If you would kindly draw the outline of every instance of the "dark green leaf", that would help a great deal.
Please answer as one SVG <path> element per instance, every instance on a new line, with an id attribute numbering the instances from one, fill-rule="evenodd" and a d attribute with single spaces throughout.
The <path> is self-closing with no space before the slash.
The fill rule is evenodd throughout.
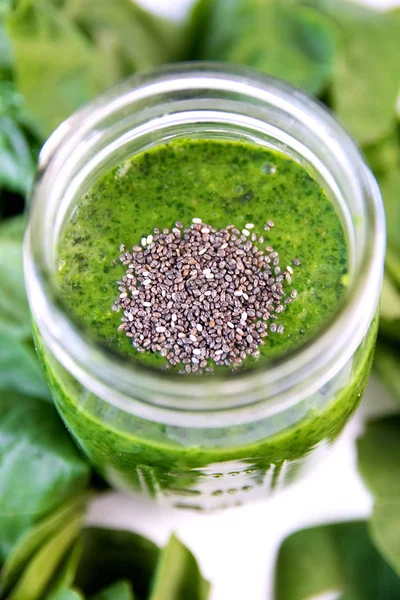
<path id="1" fill-rule="evenodd" d="M 28 529 L 86 486 L 89 478 L 89 467 L 80 456 L 52 405 L 40 400 L 10 392 L 1 392 L 0 411 L 0 479 L 1 483 L 0 506 L 0 563 L 4 560 L 11 548 Z"/>
<path id="2" fill-rule="evenodd" d="M 25 205 L 25 198 L 18 194 L 13 193 L 4 189 L 0 189 L 0 219 L 10 218 L 23 212 Z"/>
<path id="3" fill-rule="evenodd" d="M 83 515 L 87 499 L 86 495 L 80 495 L 69 500 L 53 513 L 36 524 L 27 531 L 18 541 L 8 555 L 2 569 L 0 577 L 1 590 L 6 591 L 10 589 L 16 582 L 21 573 L 33 556 L 43 544 L 56 534 L 58 530 L 77 517 Z M 68 587 L 73 583 L 73 579 L 62 587 Z"/>
<path id="4" fill-rule="evenodd" d="M 26 106 L 43 135 L 47 135 L 62 121 L 79 107 L 126 75 L 168 61 L 172 45 L 178 42 L 179 36 L 176 30 L 140 9 L 130 0 L 98 0 L 67 0 L 57 3 L 52 0 L 17 0 L 7 20 L 7 27 L 15 60 L 14 69 L 18 89 L 25 98 Z"/>
<path id="5" fill-rule="evenodd" d="M 134 595 L 132 586 L 130 581 L 126 581 L 122 580 L 115 583 L 106 588 L 94 596 L 92 600 L 134 600 Z"/>
<path id="6" fill-rule="evenodd" d="M 254 0 L 217 0 L 213 2 L 201 0 L 192 14 L 192 23 L 189 35 L 194 36 L 192 56 L 198 59 L 226 61 L 231 63 L 247 65 L 274 76 L 282 78 L 312 93 L 320 93 L 326 85 L 331 75 L 333 65 L 335 42 L 328 19 L 322 14 L 313 9 L 273 0 L 258 2 Z"/>
<path id="7" fill-rule="evenodd" d="M 383 556 L 398 574 L 400 577 L 400 498 L 396 501 L 383 503 L 379 503 L 374 506 L 373 513 L 370 522 L 370 531 L 375 544 Z"/>
<path id="8" fill-rule="evenodd" d="M 276 571 L 276 600 L 308 600 L 322 598 L 324 594 L 343 600 L 394 600 L 400 597 L 400 580 L 391 568 L 382 558 L 371 542 L 365 522 L 348 522 L 314 527 L 296 532 L 284 540 L 279 552 Z"/>
<path id="9" fill-rule="evenodd" d="M 156 571 L 150 600 L 180 600 L 184 598 L 187 600 L 207 600 L 210 592 L 210 584 L 202 576 L 195 558 L 188 548 L 181 543 L 173 534 L 166 547 L 162 550 Z"/>
<path id="10" fill-rule="evenodd" d="M 337 48 L 332 83 L 332 107 L 339 118 L 360 144 L 370 144 L 384 137 L 392 131 L 395 121 L 395 106 L 400 87 L 400 20 L 399 15 L 379 12 L 345 0 L 311 0 L 311 4 L 319 6 L 337 26 Z"/>
<path id="11" fill-rule="evenodd" d="M 393 395 L 396 400 L 400 403 L 400 343 L 391 345 L 380 340 L 379 339 L 375 352 L 374 367 L 382 382 Z"/>
<path id="12" fill-rule="evenodd" d="M 358 468 L 366 484 L 376 499 L 382 501 L 400 498 L 400 416 L 395 415 L 371 421 L 367 424 L 365 432 L 357 441 L 358 459 Z"/>
<path id="13" fill-rule="evenodd" d="M 57 532 L 36 554 L 26 568 L 23 573 L 17 584 L 9 595 L 7 600 L 40 600 L 45 592 L 46 587 L 59 566 L 63 558 L 71 546 L 78 535 L 81 523 L 81 518 L 77 517 L 70 522 Z"/>
<path id="14" fill-rule="evenodd" d="M 135 593 L 140 600 L 147 599 L 154 570 L 156 566 L 159 554 L 159 549 L 154 543 L 137 534 L 125 531 L 92 527 L 88 527 L 82 531 L 83 547 L 83 553 L 78 569 L 75 584 L 88 596 L 95 594 L 105 587 L 120 579 L 127 579 L 133 584 Z"/>

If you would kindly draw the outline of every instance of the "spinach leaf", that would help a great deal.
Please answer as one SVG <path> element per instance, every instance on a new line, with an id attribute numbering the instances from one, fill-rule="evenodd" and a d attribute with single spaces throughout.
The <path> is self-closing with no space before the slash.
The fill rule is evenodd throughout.
<path id="1" fill-rule="evenodd" d="M 23 194 L 27 192 L 33 179 L 34 167 L 34 163 L 28 142 L 23 132 L 16 121 L 7 115 L 0 115 L 0 186 L 6 189 Z"/>
<path id="2" fill-rule="evenodd" d="M 83 544 L 81 538 L 79 537 L 74 544 L 72 548 L 64 559 L 59 569 L 55 573 L 52 579 L 52 583 L 50 585 L 50 591 L 46 596 L 46 600 L 51 600 L 72 585 L 75 578 L 78 566 L 82 553 Z"/>
<path id="3" fill-rule="evenodd" d="M 387 236 L 388 245 L 385 264 L 386 268 L 381 298 L 380 325 L 380 331 L 388 338 L 400 340 L 400 145 L 397 132 L 394 128 L 389 135 L 371 146 L 364 149 L 366 157 L 376 177 L 381 189 L 386 214 Z"/>
<path id="4" fill-rule="evenodd" d="M 210 584 L 202 576 L 195 558 L 188 548 L 181 543 L 173 534 L 164 549 L 161 552 L 154 579 L 150 600 L 179 600 L 183 597 L 186 600 L 207 600 L 210 592 Z"/>
<path id="5" fill-rule="evenodd" d="M 172 56 L 171 45 L 178 42 L 179 36 L 177 30 L 171 31 L 168 24 L 162 25 L 160 21 L 137 7 L 129 0 L 98 1 L 90 0 L 66 0 L 60 3 L 53 0 L 16 0 L 7 20 L 7 30 L 10 37 L 14 60 L 15 77 L 18 90 L 24 97 L 27 109 L 34 119 L 39 129 L 45 137 L 62 121 L 78 108 L 126 75 L 168 61 Z M 46 94 L 42 94 L 42 89 L 46 89 Z"/>
<path id="6" fill-rule="evenodd" d="M 380 318 L 379 327 L 382 334 L 389 339 L 400 341 L 400 290 L 389 276 L 388 271 L 386 270 L 383 281 L 380 305 Z"/>
<path id="7" fill-rule="evenodd" d="M 7 557 L 0 575 L 0 587 L 3 592 L 9 590 L 14 585 L 29 561 L 39 549 L 50 537 L 55 535 L 59 529 L 78 516 L 82 516 L 86 503 L 87 495 L 80 495 L 70 499 L 58 509 L 29 529 L 17 542 Z M 68 583 L 67 587 L 73 582 L 73 578 Z"/>
<path id="8" fill-rule="evenodd" d="M 89 477 L 89 467 L 79 454 L 52 405 L 41 400 L 11 392 L 3 391 L 1 395 L 0 406 L 0 477 L 1 485 L 0 506 L 0 563 L 4 560 L 14 544 L 32 525 L 38 522 L 68 499 L 78 493 L 87 486 Z"/>
<path id="9" fill-rule="evenodd" d="M 397 250 L 394 240 L 391 242 L 392 247 L 387 248 L 385 263 L 387 273 L 399 290 L 400 288 L 400 248 Z M 399 205 L 400 203 L 400 196 L 399 198 Z M 399 221 L 400 224 L 400 218 Z"/>
<path id="10" fill-rule="evenodd" d="M 379 340 L 375 351 L 374 368 L 383 383 L 392 394 L 395 399 L 400 403 L 400 344 L 394 345 L 396 344 L 391 345 L 380 340 Z"/>
<path id="11" fill-rule="evenodd" d="M 63 0 L 63 14 L 81 30 L 90 40 L 102 56 L 105 65 L 109 65 L 111 71 L 115 71 L 114 80 L 174 59 L 180 56 L 181 35 L 179 26 L 170 22 L 163 20 L 146 11 L 131 0 L 115 0 L 111 3 L 107 0 Z"/>
<path id="12" fill-rule="evenodd" d="M 25 225 L 25 218 L 21 215 L 0 222 L 0 273 L 2 292 L 0 296 L 0 335 L 4 332 L 19 340 L 23 340 L 31 336 L 31 327 L 28 304 L 25 292 L 23 275 L 22 242 Z"/>
<path id="13" fill-rule="evenodd" d="M 306 0 L 306 3 L 317 7 L 325 13 L 336 26 L 337 47 L 330 94 L 333 108 L 341 121 L 360 144 L 364 145 L 373 143 L 391 132 L 395 123 L 395 106 L 400 87 L 400 63 L 398 59 L 400 52 L 400 19 L 398 14 L 381 12 L 344 0 Z"/>
<path id="14" fill-rule="evenodd" d="M 22 256 L 22 240 L 25 223 L 24 217 L 20 215 L 3 221 L 0 225 L 0 277 L 1 283 L 0 306 L 0 390 L 11 389 L 37 397 L 49 398 L 49 393 L 36 357 L 31 336 L 31 326 L 29 309 L 24 286 Z"/>
<path id="15" fill-rule="evenodd" d="M 364 434 L 357 440 L 358 466 L 359 471 L 367 486 L 378 501 L 397 500 L 400 496 L 400 414 L 369 421 Z"/>
<path id="16" fill-rule="evenodd" d="M 0 0 L 0 80 L 5 80 L 10 78 L 12 71 L 12 60 L 11 51 L 8 38 L 4 28 L 4 19 L 9 9 L 11 0 Z"/>
<path id="17" fill-rule="evenodd" d="M 284 540 L 279 551 L 276 569 L 276 600 L 308 600 L 321 597 L 325 594 L 343 600 L 375 600 L 379 599 L 394 600 L 400 596 L 400 580 L 390 566 L 385 562 L 371 542 L 366 522 L 349 522 L 318 526 L 296 532 Z"/>
<path id="18" fill-rule="evenodd" d="M 130 581 L 122 580 L 115 583 L 98 593 L 92 600 L 134 600 L 134 596 L 132 586 Z"/>
<path id="19" fill-rule="evenodd" d="M 95 527 L 89 527 L 82 530 L 83 548 L 82 557 L 79 564 L 75 581 L 76 586 L 89 596 L 97 593 L 114 582 L 123 579 L 131 581 L 136 594 L 140 600 L 147 599 L 153 574 L 159 555 L 159 548 L 149 540 L 137 534 L 128 531 L 108 529 Z"/>
<path id="20" fill-rule="evenodd" d="M 80 593 L 82 592 L 72 589 L 63 589 L 58 592 L 54 595 L 49 596 L 46 600 L 84 600 L 84 596 Z"/>
<path id="21" fill-rule="evenodd" d="M 59 566 L 66 553 L 78 535 L 81 523 L 81 517 L 76 517 L 56 533 L 37 553 L 33 558 L 23 573 L 16 586 L 8 596 L 8 600 L 40 600 L 45 592 L 46 587 Z"/>
<path id="22" fill-rule="evenodd" d="M 256 2 L 252 0 L 200 0 L 193 10 L 188 34 L 192 39 L 191 57 L 196 59 L 225 61 L 249 66 L 274 76 L 282 78 L 312 93 L 321 93 L 330 79 L 334 61 L 335 41 L 329 21 L 325 16 L 314 9 L 275 0 Z"/>
<path id="23" fill-rule="evenodd" d="M 7 21 L 7 30 L 10 37 L 15 61 L 14 68 L 18 91 L 24 96 L 27 108 L 44 137 L 48 135 L 60 122 L 80 105 L 85 103 L 102 89 L 103 75 L 94 49 L 84 35 L 69 22 L 50 0 L 18 0 L 9 14 Z M 41 93 L 44 88 L 47 94 Z M 36 85 L 39 80 L 41 85 Z"/>
<path id="24" fill-rule="evenodd" d="M 10 81 L 0 81 L 0 188 L 24 195 L 29 191 L 33 178 L 38 150 L 38 145 L 32 125 L 24 109 L 23 97 L 17 93 L 14 83 Z"/>
<path id="25" fill-rule="evenodd" d="M 382 555 L 398 574 L 400 577 L 400 537 L 399 533 L 400 521 L 400 498 L 395 501 L 375 504 L 370 522 L 370 530 L 372 538 L 376 546 Z"/>
<path id="26" fill-rule="evenodd" d="M 382 146 L 380 160 L 383 161 L 387 158 L 389 161 L 385 169 L 379 170 L 373 166 L 373 170 L 377 178 L 381 191 L 385 209 L 387 230 L 388 244 L 389 249 L 399 257 L 400 255 L 400 144 L 397 139 L 392 142 L 393 146 L 391 158 L 388 155 L 389 149 Z M 397 160 L 392 165 L 390 160 Z M 398 266 L 397 274 L 400 270 Z"/>
<path id="27" fill-rule="evenodd" d="M 0 333 L 0 393 L 4 393 L 1 390 L 8 390 L 12 389 L 25 394 L 39 398 L 50 399 L 48 388 L 46 384 L 31 340 L 23 341 L 16 340 L 10 335 L 4 333 Z"/>

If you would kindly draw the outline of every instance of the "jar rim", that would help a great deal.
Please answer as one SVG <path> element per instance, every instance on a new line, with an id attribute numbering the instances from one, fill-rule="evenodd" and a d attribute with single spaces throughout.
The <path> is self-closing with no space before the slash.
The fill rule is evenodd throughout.
<path id="1" fill-rule="evenodd" d="M 59 126 L 46 143 L 41 152 L 36 180 L 33 187 L 30 221 L 24 244 L 25 278 L 31 309 L 45 343 L 67 370 L 87 388 L 107 401 L 126 410 L 147 415 L 159 409 L 165 416 L 169 411 L 194 414 L 221 413 L 235 409 L 249 410 L 258 404 L 268 404 L 268 410 L 277 411 L 297 401 L 307 388 L 310 393 L 310 381 L 319 386 L 344 366 L 365 335 L 376 310 L 383 268 L 385 241 L 384 211 L 378 186 L 354 141 L 324 106 L 287 83 L 251 70 L 217 63 L 178 63 L 139 75 L 134 75 L 96 99 Z M 48 202 L 54 193 L 58 175 L 72 151 L 83 147 L 86 138 L 115 114 L 124 114 L 135 104 L 160 93 L 176 94 L 183 91 L 195 92 L 202 89 L 217 93 L 222 91 L 240 94 L 245 105 L 245 98 L 261 103 L 272 102 L 309 127 L 316 129 L 331 153 L 341 153 L 341 159 L 364 204 L 366 216 L 363 226 L 368 240 L 363 251 L 363 259 L 350 283 L 346 299 L 333 318 L 326 323 L 310 341 L 259 369 L 217 377 L 200 378 L 196 377 L 172 376 L 164 372 L 157 373 L 131 363 L 127 364 L 120 358 L 108 352 L 93 340 L 87 339 L 61 307 L 47 258 L 45 217 Z"/>

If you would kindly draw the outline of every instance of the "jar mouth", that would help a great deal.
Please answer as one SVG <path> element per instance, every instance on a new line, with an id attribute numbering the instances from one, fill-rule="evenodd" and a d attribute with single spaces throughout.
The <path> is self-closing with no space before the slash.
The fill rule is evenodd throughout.
<path id="1" fill-rule="evenodd" d="M 167 411 L 206 413 L 253 407 L 258 403 L 268 403 L 270 410 L 281 410 L 283 404 L 291 404 L 323 385 L 346 364 L 364 337 L 377 307 L 383 267 L 385 239 L 384 214 L 379 189 L 358 148 L 350 137 L 325 107 L 290 85 L 247 69 L 230 67 L 216 63 L 190 63 L 173 65 L 128 79 L 76 113 L 58 127 L 43 148 L 33 189 L 30 222 L 25 240 L 25 278 L 31 309 L 45 343 L 65 368 L 89 390 L 115 405 L 134 412 L 148 413 L 146 406 Z M 285 355 L 250 371 L 207 377 L 173 375 L 148 369 L 132 360 L 128 363 L 85 335 L 62 308 L 55 280 L 54 260 L 56 240 L 74 195 L 90 188 L 101 170 L 136 153 L 142 143 L 156 144 L 161 130 L 165 140 L 182 133 L 187 139 L 194 136 L 199 123 L 207 123 L 214 133 L 234 127 L 236 118 L 244 138 L 267 144 L 275 139 L 275 147 L 310 166 L 330 189 L 331 196 L 342 203 L 342 215 L 348 238 L 351 276 L 347 296 L 331 320 L 321 327 L 312 339 Z M 350 198 L 355 209 L 348 211 L 346 201 Z"/>

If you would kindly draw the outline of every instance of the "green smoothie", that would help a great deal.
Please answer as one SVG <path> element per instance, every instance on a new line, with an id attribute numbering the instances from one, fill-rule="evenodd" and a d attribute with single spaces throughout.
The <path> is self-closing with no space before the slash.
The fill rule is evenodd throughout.
<path id="1" fill-rule="evenodd" d="M 297 290 L 297 298 L 275 323 L 285 325 L 285 335 L 270 335 L 268 341 L 260 350 L 262 360 L 276 357 L 298 346 L 318 331 L 321 326 L 337 309 L 343 295 L 342 277 L 347 273 L 347 252 L 342 226 L 333 206 L 320 187 L 301 165 L 282 155 L 264 148 L 241 143 L 184 140 L 158 147 L 135 157 L 102 178 L 82 200 L 66 229 L 59 248 L 59 277 L 65 307 L 89 332 L 113 350 L 153 367 L 162 367 L 166 360 L 159 354 L 137 352 L 127 337 L 117 332 L 122 316 L 111 309 L 118 291 L 117 282 L 123 277 L 125 269 L 118 258 L 120 243 L 131 249 L 155 229 L 172 228 L 177 220 L 188 226 L 196 217 L 218 229 L 233 223 L 241 232 L 248 222 L 255 226 L 250 232 L 265 239 L 259 247 L 269 246 L 278 252 L 281 267 L 291 266 L 294 272 L 286 291 Z M 263 225 L 272 220 L 275 225 L 266 232 Z M 301 262 L 300 266 L 292 265 L 295 258 Z M 255 362 L 248 360 L 246 367 Z"/>
<path id="2" fill-rule="evenodd" d="M 245 143 L 201 140 L 181 140 L 158 146 L 133 157 L 101 178 L 81 200 L 66 226 L 59 245 L 59 284 L 64 307 L 85 332 L 128 363 L 151 369 L 166 369 L 166 353 L 148 350 L 139 352 L 121 326 L 122 311 L 112 310 L 121 290 L 119 286 L 127 268 L 120 260 L 120 248 L 146 247 L 146 239 L 165 229 L 172 230 L 177 222 L 184 228 L 192 226 L 193 219 L 218 230 L 234 225 L 244 245 L 248 236 L 259 250 L 278 253 L 280 269 L 288 274 L 282 283 L 286 297 L 292 298 L 277 315 L 257 352 L 241 361 L 239 371 L 268 368 L 268 362 L 297 348 L 314 336 L 334 315 L 344 298 L 348 263 L 346 241 L 339 216 L 324 192 L 303 166 L 287 156 L 263 147 Z M 227 504 L 226 496 L 235 495 L 240 502 L 243 496 L 273 488 L 292 478 L 313 450 L 333 440 L 358 404 L 368 379 L 376 331 L 375 323 L 350 364 L 322 389 L 285 412 L 265 420 L 223 428 L 210 419 L 210 428 L 182 428 L 146 421 L 110 406 L 81 387 L 43 347 L 38 336 L 38 349 L 58 408 L 72 434 L 97 467 L 114 485 L 126 489 L 143 489 L 152 495 L 170 496 L 175 504 L 196 507 L 205 505 L 197 497 L 208 496 L 210 506 Z M 213 377 L 230 370 L 230 366 L 213 364 L 213 373 L 191 373 L 183 377 Z M 171 371 L 178 372 L 182 366 L 178 361 Z"/>

